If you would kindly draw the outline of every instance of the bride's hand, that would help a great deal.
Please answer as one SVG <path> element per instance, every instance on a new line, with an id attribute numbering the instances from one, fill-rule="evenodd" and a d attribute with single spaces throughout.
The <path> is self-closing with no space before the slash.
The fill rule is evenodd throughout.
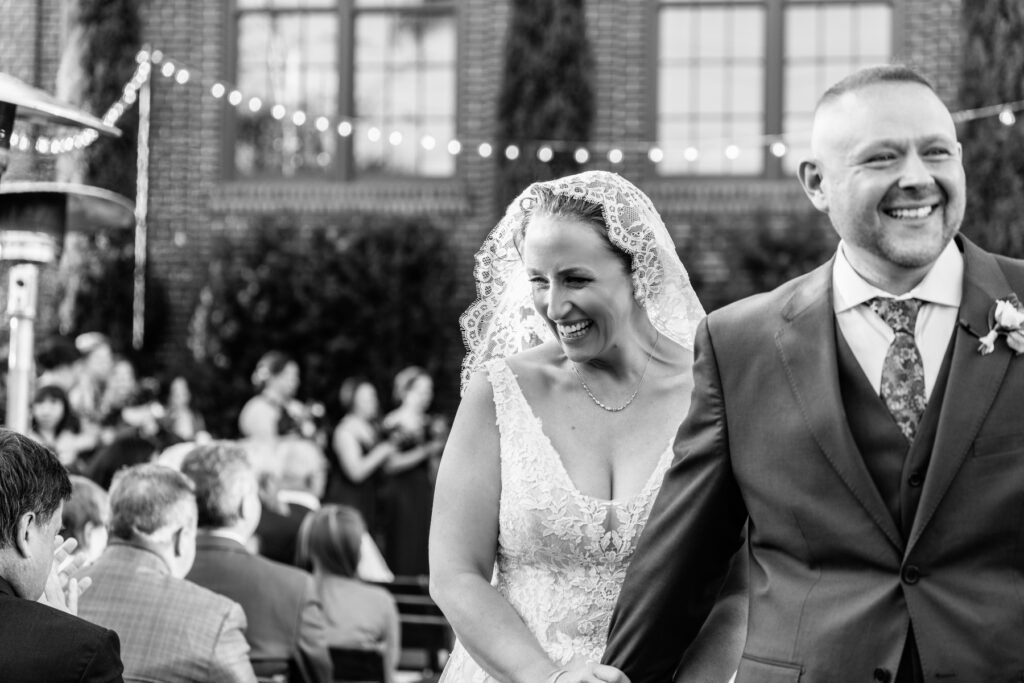
<path id="1" fill-rule="evenodd" d="M 548 679 L 552 683 L 630 683 L 628 677 L 621 671 L 614 667 L 584 660 L 577 656 L 563 668 L 565 673 L 561 674 L 554 680 Z"/>

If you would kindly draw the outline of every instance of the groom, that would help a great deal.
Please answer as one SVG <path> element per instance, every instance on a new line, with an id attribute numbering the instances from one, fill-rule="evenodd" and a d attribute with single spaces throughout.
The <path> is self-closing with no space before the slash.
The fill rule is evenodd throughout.
<path id="1" fill-rule="evenodd" d="M 863 69 L 833 86 L 820 100 L 813 124 L 812 158 L 800 166 L 800 181 L 815 207 L 827 214 L 842 240 L 832 261 L 793 282 L 712 313 L 697 330 L 693 404 L 676 438 L 676 454 L 628 573 L 612 622 L 605 662 L 622 669 L 634 683 L 667 681 L 711 608 L 720 579 L 747 523 L 749 566 L 749 624 L 736 683 L 955 682 L 1024 681 L 1024 364 L 1000 336 L 991 354 L 979 353 L 977 335 L 988 333 L 995 301 L 1024 293 L 1024 263 L 988 254 L 957 234 L 964 214 L 966 181 L 952 117 L 925 79 L 903 66 Z"/>

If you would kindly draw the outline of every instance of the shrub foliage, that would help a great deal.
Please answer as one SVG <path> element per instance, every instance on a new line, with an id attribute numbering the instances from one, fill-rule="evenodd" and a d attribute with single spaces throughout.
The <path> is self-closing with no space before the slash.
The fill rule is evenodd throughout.
<path id="1" fill-rule="evenodd" d="M 301 396 L 336 409 L 336 393 L 343 378 L 355 374 L 367 376 L 378 386 L 385 407 L 392 376 L 405 365 L 419 364 L 432 373 L 442 394 L 453 389 L 443 382 L 459 373 L 448 366 L 452 344 L 459 344 L 456 320 L 449 319 L 448 306 L 453 290 L 451 254 L 446 235 L 426 219 L 397 219 L 363 215 L 346 218 L 344 230 L 337 225 L 300 225 L 300 217 L 279 215 L 260 219 L 236 237 L 222 237 L 191 323 L 189 346 L 196 365 L 190 377 L 215 435 L 231 436 L 235 433 L 238 410 L 253 391 L 249 378 L 259 357 L 268 350 L 282 350 L 298 360 L 302 373 Z"/>

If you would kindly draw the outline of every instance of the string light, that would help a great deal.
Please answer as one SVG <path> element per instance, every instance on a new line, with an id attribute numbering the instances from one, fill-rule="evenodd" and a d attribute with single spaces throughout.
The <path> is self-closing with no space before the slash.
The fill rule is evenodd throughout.
<path id="1" fill-rule="evenodd" d="M 194 80 L 206 81 L 183 64 L 169 59 L 158 49 L 144 50 L 135 54 L 136 70 L 126 83 L 118 100 L 111 105 L 101 118 L 107 125 L 114 125 L 137 100 L 139 90 L 149 78 L 154 65 L 158 65 L 160 74 L 175 84 L 185 87 Z M 558 141 L 532 141 L 538 145 L 536 155 L 541 162 L 551 162 L 556 151 L 572 152 L 574 160 L 580 164 L 587 164 L 594 154 L 605 154 L 609 164 L 621 164 L 627 153 L 645 154 L 649 161 L 656 164 L 665 161 L 664 140 L 659 143 L 636 141 L 623 146 L 608 142 L 594 141 L 582 144 Z M 705 150 L 717 148 L 728 159 L 735 160 L 747 151 L 761 149 L 778 158 L 784 157 L 789 151 L 789 144 L 794 138 L 793 134 L 780 135 L 776 133 L 745 140 L 708 140 L 686 144 L 673 144 L 674 149 L 682 148 L 682 157 L 686 162 L 695 163 Z M 23 130 L 11 134 L 11 148 L 23 151 L 35 150 L 39 154 L 58 155 L 87 147 L 98 139 L 98 133 L 90 129 L 63 136 L 31 136 Z M 367 137 L 371 142 L 380 142 L 384 134 L 379 126 L 367 119 L 337 119 L 333 124 L 330 116 L 309 117 L 304 111 L 297 110 L 291 113 L 290 124 L 300 127 L 312 122 L 320 133 L 326 133 L 334 125 L 338 136 L 347 137 L 353 135 L 356 120 L 366 125 Z M 996 117 L 1003 126 L 1016 125 L 1018 112 L 1024 111 L 1024 99 L 955 112 L 951 115 L 957 124 L 979 119 Z M 226 98 L 231 105 L 237 107 L 244 102 L 251 113 L 261 111 L 266 103 L 258 96 L 246 96 L 221 81 L 207 81 L 201 84 L 215 100 Z M 411 139 L 412 144 L 419 144 L 424 150 L 432 151 L 438 147 L 437 137 L 428 133 Z M 477 139 L 468 141 L 482 158 L 489 158 L 494 151 L 490 141 Z M 515 160 L 523 155 L 521 144 L 531 141 L 508 145 L 503 151 L 506 159 Z M 461 153 L 464 143 L 458 139 L 451 139 L 443 145 L 447 153 L 454 156 Z M 406 143 L 406 137 L 400 130 L 391 130 L 386 140 L 395 147 Z M 283 104 L 275 103 L 270 106 L 271 116 L 277 120 L 285 119 L 289 112 Z M 807 137 L 806 131 L 794 137 Z"/>

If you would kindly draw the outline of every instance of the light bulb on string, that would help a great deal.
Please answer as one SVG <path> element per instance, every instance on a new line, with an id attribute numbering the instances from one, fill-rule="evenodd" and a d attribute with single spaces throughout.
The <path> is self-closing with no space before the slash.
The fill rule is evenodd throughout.
<path id="1" fill-rule="evenodd" d="M 340 121 L 337 127 L 337 131 L 339 135 L 343 137 L 347 137 L 351 135 L 353 131 L 353 127 L 351 122 L 347 121 Z"/>
<path id="2" fill-rule="evenodd" d="M 462 145 L 460 141 L 455 139 L 451 139 L 447 145 L 447 149 L 448 153 L 454 156 L 459 154 L 462 149 Z"/>
<path id="3" fill-rule="evenodd" d="M 519 157 L 520 153 L 518 146 L 511 144 L 506 147 L 505 152 L 505 157 L 509 160 L 515 160 Z"/>
<path id="4" fill-rule="evenodd" d="M 622 150 L 617 148 L 614 148 L 609 151 L 608 156 L 608 161 L 613 164 L 617 164 L 622 162 L 624 156 Z"/>
<path id="5" fill-rule="evenodd" d="M 172 62 L 169 61 L 164 63 L 161 69 L 161 74 L 165 77 L 170 77 L 174 75 L 176 69 Z"/>
<path id="6" fill-rule="evenodd" d="M 190 78 L 190 72 L 186 69 L 181 69 L 176 73 L 175 79 L 178 84 L 183 85 L 187 83 Z"/>
<path id="7" fill-rule="evenodd" d="M 382 134 L 379 128 L 375 127 L 370 127 L 367 131 L 367 135 L 368 139 L 372 142 L 378 142 L 381 140 Z"/>
<path id="8" fill-rule="evenodd" d="M 478 153 L 480 157 L 485 158 L 489 158 L 493 150 L 491 144 L 484 142 L 479 145 L 478 149 Z"/>
<path id="9" fill-rule="evenodd" d="M 330 128 L 330 123 L 326 116 L 320 116 L 316 119 L 315 126 L 319 132 L 325 132 Z"/>
<path id="10" fill-rule="evenodd" d="M 787 152 L 787 147 L 785 143 L 781 141 L 774 141 L 770 146 L 770 151 L 772 155 L 778 158 L 784 157 Z"/>
<path id="11" fill-rule="evenodd" d="M 216 82 L 211 86 L 210 92 L 213 97 L 219 99 L 225 96 L 226 88 L 222 83 Z"/>
<path id="12" fill-rule="evenodd" d="M 537 159 L 543 163 L 549 163 L 553 158 L 553 151 L 551 147 L 546 145 L 544 145 L 539 148 L 537 152 Z"/>
<path id="13" fill-rule="evenodd" d="M 281 120 L 285 117 L 287 112 L 285 107 L 280 104 L 275 104 L 271 110 L 271 116 L 277 120 Z"/>
<path id="14" fill-rule="evenodd" d="M 651 162 L 656 164 L 661 162 L 664 158 L 664 152 L 660 148 L 656 147 L 652 147 L 648 152 L 648 158 Z"/>
<path id="15" fill-rule="evenodd" d="M 580 147 L 575 150 L 574 154 L 574 158 L 576 162 L 580 164 L 584 164 L 588 162 L 590 158 L 590 153 L 586 148 Z"/>
<path id="16" fill-rule="evenodd" d="M 393 131 L 389 134 L 388 141 L 392 146 L 398 146 L 402 143 L 403 137 L 402 132 L 395 130 L 397 131 Z"/>
<path id="17" fill-rule="evenodd" d="M 725 155 L 728 159 L 732 160 L 736 160 L 740 155 L 740 148 L 736 145 L 728 145 L 725 149 Z"/>
<path id="18" fill-rule="evenodd" d="M 243 100 L 243 96 L 241 92 L 237 90 L 232 90 L 228 96 L 228 100 L 230 104 L 234 106 L 238 106 Z"/>
<path id="19" fill-rule="evenodd" d="M 699 150 L 695 147 L 689 146 L 684 149 L 683 156 L 686 161 L 691 162 L 696 161 L 699 157 Z"/>
<path id="20" fill-rule="evenodd" d="M 251 112 L 258 112 L 262 106 L 262 100 L 258 97 L 251 97 L 248 102 L 248 107 Z"/>
<path id="21" fill-rule="evenodd" d="M 999 121 L 1005 126 L 1013 126 L 1016 122 L 1016 116 L 1012 109 L 1005 107 L 999 112 L 998 117 Z"/>
<path id="22" fill-rule="evenodd" d="M 420 143 L 423 148 L 428 151 L 435 149 L 436 145 L 436 140 L 433 136 L 429 135 L 424 135 L 421 139 Z"/>
<path id="23" fill-rule="evenodd" d="M 162 61 L 164 56 L 161 50 L 157 49 L 152 51 L 150 61 L 157 64 Z"/>
<path id="24" fill-rule="evenodd" d="M 301 126 L 305 124 L 307 118 L 305 113 L 301 111 L 295 111 L 292 116 L 292 121 L 295 126 Z"/>

